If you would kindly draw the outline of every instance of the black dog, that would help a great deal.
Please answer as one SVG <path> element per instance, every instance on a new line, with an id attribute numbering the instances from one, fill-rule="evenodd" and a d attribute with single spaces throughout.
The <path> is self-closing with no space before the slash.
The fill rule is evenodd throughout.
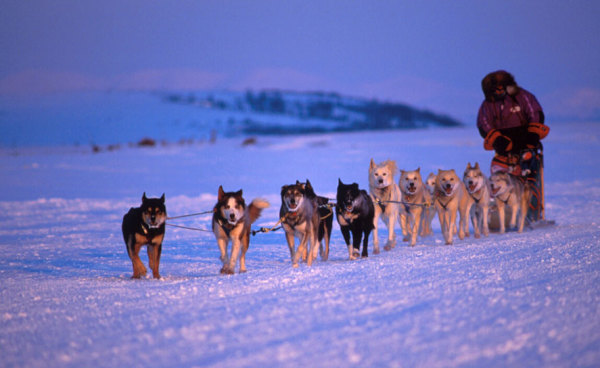
<path id="1" fill-rule="evenodd" d="M 152 270 L 154 278 L 160 278 L 159 269 L 159 263 L 162 250 L 162 243 L 165 232 L 165 222 L 167 217 L 165 203 L 165 195 L 163 194 L 161 198 L 147 198 L 144 192 L 142 199 L 142 205 L 137 208 L 131 208 L 128 213 L 124 215 L 122 225 L 123 237 L 127 247 L 128 254 L 132 262 L 133 270 L 133 274 L 132 278 L 140 278 L 146 274 L 146 269 L 139 257 L 139 252 L 142 246 L 147 245 L 149 261 L 149 265 Z"/>
<path id="2" fill-rule="evenodd" d="M 365 190 L 360 190 L 357 183 L 346 185 L 339 180 L 337 191 L 337 197 L 336 214 L 343 236 L 348 247 L 349 257 L 352 260 L 358 258 L 361 240 L 363 241 L 362 257 L 368 257 L 368 239 L 371 232 L 374 228 L 374 207 L 372 199 Z M 350 232 L 352 232 L 353 240 L 352 246 L 350 243 Z"/>

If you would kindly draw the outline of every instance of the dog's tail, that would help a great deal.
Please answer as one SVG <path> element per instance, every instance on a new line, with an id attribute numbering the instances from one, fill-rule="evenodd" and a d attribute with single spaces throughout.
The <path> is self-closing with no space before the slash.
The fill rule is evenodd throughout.
<path id="1" fill-rule="evenodd" d="M 262 212 L 262 210 L 269 207 L 270 206 L 269 202 L 263 199 L 258 198 L 253 200 L 250 204 L 248 208 L 248 213 L 250 221 L 251 224 L 255 222 L 260 216 Z"/>

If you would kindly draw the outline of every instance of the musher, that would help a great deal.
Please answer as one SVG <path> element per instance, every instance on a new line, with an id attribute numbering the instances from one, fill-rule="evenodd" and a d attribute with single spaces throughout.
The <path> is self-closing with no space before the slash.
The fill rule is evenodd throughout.
<path id="1" fill-rule="evenodd" d="M 506 71 L 498 70 L 485 76 L 481 83 L 485 98 L 479 110 L 477 121 L 477 126 L 481 135 L 484 139 L 484 149 L 495 151 L 490 170 L 492 174 L 499 171 L 503 171 L 520 178 L 531 182 L 534 193 L 528 214 L 529 220 L 534 221 L 544 218 L 543 203 L 543 152 L 540 140 L 547 136 L 549 129 L 544 123 L 544 113 L 540 104 L 534 95 L 516 84 L 514 77 Z"/>

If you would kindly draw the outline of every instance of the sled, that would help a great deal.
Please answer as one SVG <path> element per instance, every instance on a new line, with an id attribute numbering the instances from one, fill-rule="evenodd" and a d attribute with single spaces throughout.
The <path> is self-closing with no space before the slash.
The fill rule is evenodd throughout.
<path id="1" fill-rule="evenodd" d="M 531 199 L 529 203 L 525 224 L 528 229 L 537 229 L 555 225 L 555 221 L 545 219 L 544 181 L 543 146 L 540 144 L 537 149 L 528 149 L 521 151 L 516 161 L 517 164 L 509 167 L 509 173 L 528 184 L 532 190 Z M 488 224 L 490 232 L 498 232 L 500 228 L 500 222 L 494 199 L 490 208 L 489 220 Z M 505 228 L 509 231 L 509 223 L 512 211 L 508 206 L 505 210 Z"/>

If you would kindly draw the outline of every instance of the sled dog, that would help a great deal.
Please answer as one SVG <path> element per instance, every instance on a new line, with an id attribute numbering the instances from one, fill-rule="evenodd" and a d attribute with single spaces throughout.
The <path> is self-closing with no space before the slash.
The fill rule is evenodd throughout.
<path id="1" fill-rule="evenodd" d="M 436 176 L 434 173 L 430 173 L 427 178 L 425 182 L 425 186 L 432 196 L 434 195 L 435 191 Z"/>
<path id="2" fill-rule="evenodd" d="M 311 184 L 307 179 L 306 183 L 297 182 L 291 185 L 284 185 L 281 189 L 281 201 L 280 216 L 283 229 L 284 228 L 292 262 L 292 267 L 298 267 L 300 255 L 307 259 L 306 260 L 309 267 L 317 256 L 317 241 L 320 219 L 317 199 Z M 296 236 L 300 242 L 297 249 L 295 247 L 295 240 Z M 307 250 L 310 243 L 310 249 L 307 255 Z"/>
<path id="3" fill-rule="evenodd" d="M 397 170 L 396 161 L 388 160 L 376 165 L 371 158 L 369 170 L 369 192 L 374 205 L 374 226 L 373 233 L 374 253 L 378 255 L 379 251 L 378 227 L 379 218 L 381 217 L 388 229 L 388 239 L 384 249 L 391 250 L 396 244 L 396 238 L 394 230 L 395 224 L 398 220 L 401 209 L 400 203 L 401 199 L 401 193 L 398 186 L 394 180 L 394 175 Z"/>
<path id="4" fill-rule="evenodd" d="M 349 259 L 353 260 L 359 257 L 360 244 L 362 239 L 362 257 L 368 257 L 368 239 L 370 234 L 374 227 L 374 217 L 375 209 L 371 198 L 365 190 L 360 190 L 357 183 L 346 185 L 339 178 L 338 183 L 336 199 L 337 203 L 336 208 L 336 216 L 349 253 Z M 352 233 L 352 245 L 350 241 L 350 233 Z"/>
<path id="5" fill-rule="evenodd" d="M 471 197 L 473 199 L 474 205 L 471 210 L 471 219 L 473 224 L 474 234 L 475 238 L 480 238 L 482 231 L 484 236 L 488 236 L 489 234 L 488 218 L 491 199 L 488 179 L 481 171 L 477 161 L 473 167 L 469 162 L 464 172 L 463 180 L 468 193 Z"/>
<path id="6" fill-rule="evenodd" d="M 255 199 L 246 207 L 242 189 L 236 192 L 225 192 L 221 185 L 218 190 L 218 199 L 213 211 L 212 228 L 220 253 L 220 259 L 223 265 L 219 273 L 226 274 L 234 274 L 238 256 L 240 260 L 239 273 L 246 272 L 245 255 L 249 247 L 251 226 L 259 217 L 264 209 L 269 207 L 269 203 L 262 199 Z M 228 246 L 231 241 L 231 252 L 228 256 Z"/>
<path id="7" fill-rule="evenodd" d="M 401 170 L 399 182 L 399 187 L 402 194 L 402 205 L 404 208 L 400 215 L 400 223 L 405 242 L 410 240 L 410 246 L 415 246 L 420 227 L 423 221 L 425 221 L 431 200 L 431 197 L 422 180 L 419 167 L 416 170 L 410 171 Z"/>
<path id="8" fill-rule="evenodd" d="M 436 183 L 435 204 L 443 234 L 447 245 L 453 244 L 453 238 L 456 231 L 456 223 L 457 211 L 460 216 L 458 231 L 458 235 L 461 240 L 466 236 L 469 236 L 469 228 L 468 215 L 473 202 L 471 198 L 468 194 L 464 185 L 453 169 L 449 170 L 439 170 L 436 179 Z"/>
<path id="9" fill-rule="evenodd" d="M 159 269 L 159 265 L 162 248 L 162 243 L 165 232 L 165 222 L 167 216 L 165 202 L 165 195 L 163 194 L 161 198 L 147 198 L 145 192 L 142 197 L 142 203 L 140 207 L 132 208 L 124 215 L 122 223 L 122 231 L 128 254 L 132 262 L 133 270 L 133 274 L 132 278 L 140 278 L 146 275 L 147 271 L 139 256 L 139 253 L 142 246 L 147 245 L 147 249 L 150 267 L 154 278 L 160 278 Z"/>
<path id="10" fill-rule="evenodd" d="M 431 224 L 437 212 L 435 207 L 433 204 L 433 200 L 435 189 L 436 176 L 434 173 L 430 173 L 425 181 L 425 187 L 429 195 L 429 206 L 425 207 L 425 209 L 422 218 L 423 218 L 422 223 L 421 236 L 426 236 L 433 235 L 433 232 Z"/>
<path id="11" fill-rule="evenodd" d="M 500 223 L 500 233 L 506 232 L 505 223 L 505 210 L 507 206 L 512 210 L 511 217 L 509 225 L 511 229 L 517 227 L 517 214 L 519 213 L 518 233 L 523 231 L 528 204 L 530 200 L 531 192 L 530 187 L 517 178 L 504 172 L 497 172 L 491 175 L 490 180 L 491 195 L 495 200 L 498 211 Z"/>
<path id="12" fill-rule="evenodd" d="M 318 238 L 320 255 L 322 260 L 325 261 L 328 259 L 330 242 L 331 232 L 332 234 L 333 216 L 333 211 L 332 207 L 329 203 L 329 199 L 321 196 L 317 196 L 318 211 L 320 219 L 318 233 Z"/>

